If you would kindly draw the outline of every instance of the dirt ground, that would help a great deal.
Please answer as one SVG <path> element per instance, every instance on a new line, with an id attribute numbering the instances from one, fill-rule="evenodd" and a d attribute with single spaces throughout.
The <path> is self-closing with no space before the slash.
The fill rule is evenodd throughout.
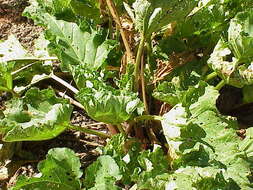
<path id="1" fill-rule="evenodd" d="M 13 185 L 20 174 L 24 174 L 28 176 L 34 176 L 37 172 L 37 165 L 39 161 L 44 159 L 49 149 L 57 147 L 67 147 L 73 149 L 81 159 L 82 167 L 86 167 L 98 157 L 98 153 L 95 149 L 100 146 L 105 146 L 105 140 L 92 135 L 89 135 L 78 132 L 70 131 L 66 131 L 55 139 L 37 142 L 23 142 L 21 150 L 33 159 L 26 160 L 17 155 L 12 155 L 10 164 L 3 166 L 10 170 L 8 178 L 1 179 L 1 170 L 4 167 L 0 165 L 0 190 L 4 190 Z M 22 11 L 28 4 L 27 0 L 0 0 L 0 40 L 6 40 L 10 34 L 14 34 L 25 48 L 31 51 L 33 48 L 33 42 L 43 30 L 42 28 L 34 25 L 32 21 L 22 16 Z M 94 129 L 97 129 L 103 132 L 107 132 L 105 125 L 98 124 L 94 121 L 87 117 L 84 111 L 77 109 L 73 112 L 72 119 L 72 124 L 84 126 Z M 5 94 L 4 96 L 0 96 L 0 108 L 3 107 L 4 103 L 7 99 Z"/>
<path id="2" fill-rule="evenodd" d="M 21 16 L 23 10 L 28 4 L 26 0 L 5 0 L 1 2 L 1 0 L 0 1 L 0 40 L 6 40 L 10 34 L 14 34 L 19 40 L 26 49 L 32 49 L 34 39 L 38 38 L 38 37 L 42 30 L 43 29 L 37 26 L 34 26 L 32 21 L 26 18 Z"/>

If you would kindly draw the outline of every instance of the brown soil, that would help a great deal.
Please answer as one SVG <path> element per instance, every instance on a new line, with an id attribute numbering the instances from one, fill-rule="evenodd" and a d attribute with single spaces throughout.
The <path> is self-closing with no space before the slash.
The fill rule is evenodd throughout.
<path id="1" fill-rule="evenodd" d="M 22 13 L 25 7 L 28 5 L 27 0 L 5 0 L 1 2 L 0 3 L 0 40 L 6 40 L 10 34 L 14 34 L 19 40 L 26 49 L 31 50 L 33 46 L 33 43 L 34 39 L 38 38 L 38 37 L 42 30 L 42 28 L 37 26 L 34 26 L 32 21 L 24 17 L 22 17 Z"/>

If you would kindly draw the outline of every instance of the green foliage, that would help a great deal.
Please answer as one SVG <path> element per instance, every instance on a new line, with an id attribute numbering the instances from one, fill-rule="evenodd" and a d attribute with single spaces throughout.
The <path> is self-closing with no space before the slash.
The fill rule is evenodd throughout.
<path id="1" fill-rule="evenodd" d="M 113 137 L 108 143 L 103 150 L 103 154 L 100 158 L 102 159 L 96 162 L 95 162 L 88 168 L 88 172 L 86 172 L 86 178 L 89 183 L 95 187 L 102 182 L 94 183 L 95 178 L 103 179 L 104 189 L 108 189 L 118 180 L 124 184 L 130 184 L 134 181 L 137 185 L 137 189 L 153 189 L 157 190 L 165 188 L 166 181 L 168 178 L 168 170 L 169 166 L 166 158 L 163 151 L 160 147 L 156 147 L 153 151 L 141 151 L 140 144 L 134 139 L 127 139 L 121 134 Z M 107 180 L 105 180 L 104 171 L 100 171 L 106 169 L 109 161 L 110 163 L 110 169 L 107 169 Z M 114 178 L 110 177 L 112 175 L 112 171 L 114 171 L 114 175 L 117 174 Z"/>
<path id="2" fill-rule="evenodd" d="M 138 97 L 136 93 L 128 92 L 129 91 L 115 89 L 109 86 L 97 77 L 93 77 L 91 78 L 85 78 L 85 83 L 83 80 L 83 85 L 85 85 L 79 92 L 76 97 L 84 107 L 89 116 L 95 120 L 111 124 L 119 124 L 130 119 L 138 111 L 140 115 L 143 110 L 143 105 Z"/>
<path id="3" fill-rule="evenodd" d="M 46 18 L 45 14 L 46 12 L 54 16 L 58 19 L 60 19 L 68 21 L 78 21 L 78 17 L 84 17 L 88 19 L 91 19 L 97 24 L 102 22 L 100 15 L 98 4 L 96 1 L 86 0 L 81 0 L 83 1 L 77 0 L 29 0 L 30 6 L 25 8 L 24 15 L 29 17 L 33 19 L 38 23 L 45 25 L 42 20 Z"/>
<path id="4" fill-rule="evenodd" d="M 80 170 L 81 165 L 79 160 L 71 149 L 50 149 L 46 159 L 38 165 L 40 176 L 30 178 L 21 176 L 13 190 L 30 189 L 75 190 L 88 189 L 92 190 L 129 188 L 139 190 L 153 189 L 157 190 L 168 189 L 196 189 L 201 190 L 218 189 L 227 190 L 252 189 L 253 135 L 252 128 L 247 129 L 245 139 L 240 139 L 235 132 L 239 127 L 235 118 L 221 115 L 215 106 L 219 93 L 212 84 L 219 83 L 219 78 L 207 82 L 208 64 L 226 83 L 243 89 L 245 103 L 252 103 L 252 41 L 253 3 L 249 0 L 169 0 L 132 0 L 128 1 L 118 0 L 114 1 L 116 8 L 119 12 L 124 27 L 133 24 L 124 20 L 127 16 L 123 10 L 123 6 L 132 20 L 136 31 L 125 31 L 133 53 L 141 38 L 135 64 L 124 65 L 123 48 L 116 25 L 111 15 L 101 15 L 99 1 L 85 0 L 30 0 L 30 5 L 25 10 L 23 14 L 45 29 L 45 36 L 41 36 L 35 44 L 35 51 L 29 54 L 12 35 L 7 41 L 0 42 L 0 91 L 12 92 L 12 96 L 0 113 L 0 131 L 4 141 L 34 141 L 52 139 L 68 128 L 73 107 L 64 100 L 57 97 L 52 89 L 30 88 L 41 80 L 48 79 L 54 71 L 48 61 L 51 55 L 57 56 L 61 71 L 73 78 L 74 84 L 78 89 L 74 90 L 76 100 L 80 102 L 89 116 L 94 120 L 114 125 L 128 122 L 136 128 L 136 134 L 142 122 L 140 118 L 159 118 L 157 117 L 144 115 L 144 105 L 141 100 L 146 95 L 150 113 L 156 113 L 160 108 L 153 104 L 153 97 L 174 107 L 162 117 L 162 130 L 167 143 L 160 146 L 153 144 L 153 150 L 142 150 L 142 144 L 145 139 L 134 139 L 122 134 L 113 136 L 101 152 L 101 156 L 86 169 L 84 179 Z M 144 73 L 145 85 L 141 84 L 143 91 L 132 92 L 139 84 L 141 75 L 139 71 L 143 57 Z M 153 84 L 157 77 L 150 74 L 158 74 L 160 84 Z M 157 65 L 161 61 L 164 66 Z M 150 131 L 145 129 L 145 135 Z M 147 127 L 154 125 L 150 122 Z"/>
<path id="5" fill-rule="evenodd" d="M 175 105 L 179 103 L 183 103 L 185 99 L 185 103 L 189 102 L 188 97 L 195 85 L 197 85 L 200 80 L 200 76 L 197 73 L 193 72 L 192 73 L 184 75 L 178 76 L 172 78 L 171 82 L 166 81 L 160 84 L 159 85 L 153 92 L 153 96 L 157 99 L 161 101 L 165 102 L 171 105 Z"/>
<path id="6" fill-rule="evenodd" d="M 92 165 L 88 167 L 86 171 L 85 184 L 86 187 L 92 190 L 105 189 L 103 190 L 110 189 L 116 190 L 120 189 L 119 187 L 115 186 L 115 184 L 114 183 L 122 177 L 118 166 L 112 157 L 111 157 L 107 155 L 103 155 L 105 156 L 100 156 L 97 161 L 95 161 Z"/>
<path id="7" fill-rule="evenodd" d="M 92 70 L 96 70 L 103 66 L 110 52 L 116 45 L 115 41 L 111 40 L 106 40 L 103 34 L 99 31 L 92 31 L 92 33 L 87 32 L 83 32 L 80 28 L 76 23 L 68 22 L 61 20 L 57 20 L 52 16 L 48 14 L 45 19 L 45 23 L 47 23 L 48 29 L 47 36 L 51 43 L 51 45 L 55 49 L 55 53 L 57 54 L 63 65 L 63 69 L 67 69 L 68 71 L 72 71 L 74 66 L 79 65 L 90 68 Z"/>
<path id="8" fill-rule="evenodd" d="M 32 88 L 27 92 L 23 98 L 14 98 L 9 101 L 6 106 L 7 107 L 4 111 L 4 118 L 0 120 L 0 131 L 3 136 L 3 140 L 8 142 L 19 141 L 33 141 L 50 139 L 55 137 L 65 130 L 68 126 L 72 110 L 72 106 L 70 105 L 64 100 L 57 98 L 52 90 L 48 89 L 40 91 L 36 88 Z"/>
<path id="9" fill-rule="evenodd" d="M 81 183 L 80 178 L 82 175 L 81 169 L 80 171 L 81 164 L 79 159 L 72 150 L 65 148 L 56 148 L 49 150 L 47 155 L 46 160 L 41 161 L 38 166 L 38 169 L 41 174 L 41 177 L 35 177 L 29 178 L 25 176 L 20 176 L 17 181 L 16 186 L 11 190 L 23 190 L 21 189 L 30 190 L 35 190 L 33 189 L 41 190 L 45 189 L 46 186 L 48 190 L 81 190 Z"/>
<path id="10" fill-rule="evenodd" d="M 46 50 L 48 43 L 43 37 L 43 35 L 37 40 L 35 42 L 35 49 L 33 53 L 28 53 L 28 51 L 24 49 L 20 43 L 17 38 L 12 35 L 5 41 L 0 43 L 0 57 L 1 55 L 0 62 L 0 91 L 8 91 L 12 92 L 13 88 L 13 82 L 15 81 L 16 88 L 20 85 L 25 85 L 29 84 L 34 76 L 38 74 L 49 73 L 51 70 L 51 62 L 44 63 L 43 61 L 52 59 Z M 27 68 L 28 69 L 22 69 Z"/>
<path id="11" fill-rule="evenodd" d="M 245 150 L 239 148 L 242 144 L 249 143 L 249 139 L 245 140 L 240 140 L 236 134 L 237 124 L 233 118 L 221 116 L 218 111 L 215 105 L 215 101 L 218 96 L 218 92 L 211 87 L 207 86 L 204 94 L 198 96 L 196 102 L 190 105 L 188 113 L 186 108 L 179 104 L 174 107 L 171 111 L 164 115 L 164 119 L 162 122 L 163 129 L 168 143 L 171 149 L 169 153 L 176 171 L 171 177 L 169 184 L 179 188 L 188 187 L 188 189 L 195 187 L 201 189 L 206 188 L 213 189 L 217 188 L 226 189 L 249 189 L 251 186 L 249 178 L 250 176 L 250 169 L 251 163 Z M 201 90 L 196 88 L 196 91 Z"/>
<path id="12" fill-rule="evenodd" d="M 252 15 L 252 10 L 247 11 L 238 13 L 235 18 L 231 20 L 229 29 L 228 30 L 228 36 L 227 40 L 225 39 L 221 39 L 216 46 L 208 62 L 211 68 L 216 72 L 229 84 L 233 85 L 233 86 L 241 88 L 246 85 L 252 85 L 252 71 L 251 67 L 252 55 L 252 33 L 251 29 L 253 16 Z"/>
<path id="13" fill-rule="evenodd" d="M 133 10 L 128 4 L 124 4 L 127 11 L 129 15 L 133 21 L 137 30 L 141 33 L 148 38 L 150 37 L 153 32 L 158 32 L 163 26 L 167 25 L 171 22 L 174 21 L 178 21 L 185 18 L 191 11 L 194 7 L 196 5 L 196 1 L 192 0 L 183 1 L 171 0 L 173 1 L 153 0 L 137 0 L 132 4 Z"/>

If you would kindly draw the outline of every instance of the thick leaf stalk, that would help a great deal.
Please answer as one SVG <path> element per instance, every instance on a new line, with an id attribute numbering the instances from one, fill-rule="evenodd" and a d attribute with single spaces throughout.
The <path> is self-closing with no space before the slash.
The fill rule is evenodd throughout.
<path id="1" fill-rule="evenodd" d="M 111 135 L 105 134 L 105 133 L 90 129 L 85 128 L 80 126 L 69 125 L 68 128 L 73 130 L 80 131 L 85 133 L 94 135 L 98 136 L 102 138 L 111 138 Z"/>
<path id="2" fill-rule="evenodd" d="M 135 85 L 135 89 L 133 89 L 137 92 L 139 88 L 139 78 L 141 61 L 142 56 L 145 43 L 145 39 L 144 35 L 141 35 L 141 40 L 139 45 L 137 54 L 136 58 L 136 62 L 134 71 Z"/>

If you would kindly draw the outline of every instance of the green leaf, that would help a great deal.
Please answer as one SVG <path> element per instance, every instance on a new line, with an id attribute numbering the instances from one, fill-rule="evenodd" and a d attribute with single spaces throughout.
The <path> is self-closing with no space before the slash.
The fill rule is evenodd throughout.
<path id="1" fill-rule="evenodd" d="M 253 101 L 253 94 L 252 93 L 253 89 L 253 85 L 249 85 L 251 86 L 246 86 L 242 89 L 243 91 L 243 103 L 252 103 Z"/>
<path id="2" fill-rule="evenodd" d="M 237 14 L 236 17 L 231 20 L 229 29 L 228 30 L 228 42 L 233 52 L 235 57 L 241 62 L 245 62 L 252 61 L 253 55 L 253 28 L 253 10 L 247 10 L 249 11 L 242 12 Z"/>
<path id="3" fill-rule="evenodd" d="M 194 118 L 208 110 L 209 111 L 211 111 L 218 112 L 216 106 L 216 99 L 218 98 L 219 94 L 219 92 L 215 90 L 214 91 L 214 87 L 207 86 L 205 89 L 205 90 L 204 94 L 201 94 L 194 104 L 193 101 L 189 108 L 193 118 Z M 199 89 L 196 89 L 196 91 L 199 91 Z M 195 95 L 200 95 L 196 93 Z"/>
<path id="4" fill-rule="evenodd" d="M 14 61 L 20 59 L 24 59 L 31 56 L 28 55 L 28 53 L 22 46 L 18 40 L 14 35 L 10 35 L 6 41 L 0 43 L 0 61 L 1 63 L 5 62 Z"/>
<path id="5" fill-rule="evenodd" d="M 114 135 L 103 149 L 103 155 L 108 155 L 112 157 L 115 160 L 119 167 L 122 174 L 122 180 L 121 178 L 122 183 L 127 184 L 131 184 L 135 175 L 137 170 L 139 173 L 139 167 L 138 157 L 140 154 L 141 150 L 141 146 L 137 139 L 127 139 L 125 135 L 121 134 L 117 134 L 119 135 Z"/>
<path id="6" fill-rule="evenodd" d="M 87 42 L 86 46 L 85 57 L 84 61 L 86 64 L 86 66 L 92 70 L 96 70 L 102 67 L 108 57 L 109 53 L 116 47 L 116 45 L 115 41 L 111 40 L 104 40 L 104 37 L 100 34 L 97 32 L 93 32 L 90 37 L 90 38 Z"/>
<path id="7" fill-rule="evenodd" d="M 138 189 L 143 189 L 141 190 L 150 189 L 159 190 L 164 188 L 167 181 L 167 175 L 165 175 L 166 177 L 164 180 L 164 174 L 168 173 L 169 169 L 169 166 L 168 161 L 161 147 L 156 147 L 152 152 L 150 151 L 145 151 L 141 153 L 138 157 L 138 161 L 142 172 L 138 173 L 138 177 L 135 182 L 137 183 Z"/>
<path id="8" fill-rule="evenodd" d="M 253 17 L 252 12 L 253 11 L 249 10 L 244 12 L 238 13 L 235 18 L 231 20 L 229 29 L 228 30 L 228 38 L 226 42 L 225 39 L 220 40 L 216 46 L 208 62 L 208 63 L 213 70 L 218 73 L 219 76 L 223 78 L 226 82 L 228 84 L 241 88 L 246 85 L 253 85 L 252 55 L 253 51 L 252 46 L 253 40 L 252 23 Z"/>
<path id="9" fill-rule="evenodd" d="M 205 93 L 196 94 L 198 98 L 195 98 L 196 102 L 189 106 L 189 113 L 186 108 L 181 105 L 176 105 L 171 111 L 164 115 L 164 119 L 162 122 L 163 129 L 170 148 L 170 157 L 174 166 L 177 170 L 174 174 L 168 185 L 173 185 L 179 189 L 184 187 L 184 185 L 188 187 L 197 187 L 200 189 L 210 187 L 209 189 L 221 188 L 228 189 L 248 189 L 250 186 L 250 182 L 248 178 L 250 174 L 250 168 L 251 164 L 247 158 L 244 151 L 248 150 L 239 148 L 243 141 L 242 142 L 235 132 L 238 126 L 234 118 L 222 116 L 219 113 L 215 105 L 219 93 L 212 87 L 207 86 L 205 89 Z M 220 178 L 222 183 L 215 183 Z M 247 144 L 253 139 L 248 139 Z M 197 92 L 199 89 L 195 89 Z M 177 180 L 171 180 L 175 178 Z"/>
<path id="10" fill-rule="evenodd" d="M 48 43 L 44 38 L 42 34 L 39 39 L 35 41 L 35 49 L 33 55 L 24 49 L 20 43 L 17 38 L 12 35 L 10 35 L 8 39 L 0 44 L 0 56 L 1 54 L 0 63 L 0 86 L 4 87 L 8 90 L 12 90 L 13 86 L 14 79 L 17 86 L 21 85 L 25 85 L 29 84 L 35 74 L 49 73 L 51 70 L 51 63 L 49 54 L 46 48 Z M 46 59 L 45 63 L 42 62 Z M 4 90 L 4 88 L 1 89 Z"/>
<path id="11" fill-rule="evenodd" d="M 80 90 L 76 97 L 83 106 L 88 115 L 95 120 L 98 121 L 110 124 L 114 124 L 116 125 L 128 120 L 133 117 L 136 111 L 143 110 L 143 105 L 136 93 L 129 92 L 122 90 L 115 89 L 107 85 L 97 77 L 98 78 L 92 77 L 94 78 L 87 78 L 83 84 L 86 86 Z"/>
<path id="12" fill-rule="evenodd" d="M 128 91 L 132 91 L 132 90 L 134 87 L 134 78 L 133 74 L 134 70 L 134 64 L 127 64 L 126 71 L 126 73 L 121 75 L 120 78 L 121 76 L 120 80 L 115 80 L 116 85 L 121 89 L 124 89 Z"/>
<path id="13" fill-rule="evenodd" d="M 64 100 L 55 97 L 55 95 L 53 91 L 49 89 L 40 91 L 35 88 L 28 90 L 23 98 L 15 98 L 9 101 L 4 112 L 4 118 L 0 120 L 0 124 L 1 128 L 0 130 L 3 135 L 3 140 L 8 142 L 19 141 L 27 141 L 44 140 L 54 138 L 66 129 L 69 123 L 70 118 L 72 110 L 72 106 L 71 106 Z"/>
<path id="14" fill-rule="evenodd" d="M 160 147 L 156 145 L 153 151 L 141 151 L 141 146 L 137 139 L 129 139 L 125 137 L 122 133 L 117 135 L 113 136 L 107 144 L 102 150 L 102 159 L 107 156 L 111 163 L 116 164 L 119 169 L 119 173 L 121 177 L 120 182 L 126 185 L 136 183 L 138 189 L 153 189 L 157 190 L 164 189 L 166 183 L 168 178 L 168 164 L 167 159 L 163 151 Z M 88 187 L 94 186 L 94 182 L 96 177 L 94 174 L 103 173 L 100 168 L 102 163 L 101 161 L 99 163 L 95 162 L 91 167 L 90 165 L 89 171 L 86 171 L 86 182 Z M 100 189 L 97 187 L 108 189 L 110 186 L 109 181 L 112 187 L 117 180 L 110 177 L 112 175 L 108 175 L 108 182 L 103 182 L 103 186 L 98 186 L 97 182 L 94 189 Z M 105 168 L 105 165 L 107 168 L 107 163 L 103 163 Z"/>
<path id="15" fill-rule="evenodd" d="M 89 0 L 82 0 L 84 1 L 76 0 L 71 0 L 71 2 L 70 4 L 72 9 L 75 14 L 82 16 L 88 19 L 92 19 L 96 24 L 98 24 L 102 23 L 102 18 L 101 20 L 100 14 L 99 3 L 97 1 Z"/>
<path id="16" fill-rule="evenodd" d="M 240 145 L 239 149 L 245 153 L 248 160 L 252 163 L 253 159 L 253 153 L 252 155 L 253 151 L 252 152 L 253 148 L 253 140 L 252 142 L 253 136 L 253 127 L 249 128 L 246 131 L 246 137 L 240 144 Z"/>
<path id="17" fill-rule="evenodd" d="M 43 2 L 49 6 L 50 7 L 54 6 L 53 5 L 51 0 L 29 0 L 29 4 L 31 4 L 25 8 L 22 14 L 24 16 L 29 18 L 33 20 L 36 25 L 40 25 L 45 26 L 44 19 L 45 18 L 44 15 L 46 12 L 46 11 L 41 4 Z"/>
<path id="18" fill-rule="evenodd" d="M 44 190 L 45 188 L 49 190 L 81 190 L 81 183 L 79 179 L 82 175 L 82 173 L 80 169 L 81 165 L 79 159 L 72 150 L 65 148 L 55 148 L 48 151 L 47 155 L 46 160 L 39 162 L 38 169 L 41 173 L 41 177 L 35 177 L 29 178 L 25 176 L 20 176 L 17 181 L 16 185 L 11 190 L 23 190 L 21 189 L 30 190 Z"/>
<path id="19" fill-rule="evenodd" d="M 114 40 L 106 40 L 101 32 L 93 31 L 91 34 L 87 32 L 83 32 L 76 23 L 68 22 L 61 20 L 57 20 L 51 15 L 47 14 L 45 21 L 48 26 L 47 35 L 50 41 L 54 47 L 59 58 L 62 62 L 63 68 L 69 70 L 67 71 L 72 71 L 74 66 L 80 65 L 84 67 L 87 67 L 92 70 L 96 70 L 101 67 L 102 67 L 109 54 L 111 50 L 115 48 L 116 44 Z"/>
<path id="20" fill-rule="evenodd" d="M 60 20 L 56 20 L 55 17 L 51 16 L 52 15 L 47 14 L 45 22 L 48 26 L 47 36 L 50 37 L 49 40 L 54 43 L 59 50 L 57 48 L 57 54 L 59 58 L 62 62 L 64 66 L 70 70 L 71 66 L 82 64 L 80 65 L 85 65 L 84 61 L 85 55 L 84 53 L 86 48 L 86 44 L 90 36 L 90 34 L 86 32 L 82 32 L 76 23 L 73 23 Z"/>
<path id="21" fill-rule="evenodd" d="M 101 189 L 108 190 L 112 188 L 114 190 L 119 190 L 120 188 L 114 185 L 116 181 L 121 179 L 122 175 L 117 164 L 111 156 L 105 155 L 104 156 L 100 156 L 97 160 L 86 169 L 85 174 L 85 181 L 84 181 L 86 188 L 90 188 L 93 190 L 97 190 Z"/>
<path id="22" fill-rule="evenodd" d="M 233 189 L 234 190 L 238 190 L 241 188 L 232 180 L 225 180 L 223 174 L 216 169 L 211 167 L 201 168 L 188 167 L 186 168 L 180 169 L 175 171 L 175 173 L 171 175 L 166 186 L 166 188 L 170 189 L 187 190 L 197 189 L 200 190 L 212 189 L 227 190 Z"/>
<path id="23" fill-rule="evenodd" d="M 136 29 L 140 32 L 144 34 L 144 36 L 148 37 L 154 32 L 158 32 L 163 26 L 167 25 L 171 22 L 173 21 L 177 21 L 185 18 L 197 4 L 196 1 L 189 0 L 185 1 L 171 0 L 173 1 L 153 0 L 137 0 L 132 4 L 133 11 L 130 6 L 126 4 L 124 4 L 126 9 L 128 13 L 132 19 L 135 25 Z"/>
<path id="24" fill-rule="evenodd" d="M 171 82 L 166 81 L 162 83 L 154 90 L 152 95 L 157 99 L 161 101 L 165 102 L 173 106 L 179 103 L 183 103 L 185 99 L 186 99 L 192 88 L 196 85 L 197 85 L 201 78 L 200 77 L 196 72 L 189 73 L 191 74 L 185 73 L 184 75 L 176 76 L 172 78 Z"/>

